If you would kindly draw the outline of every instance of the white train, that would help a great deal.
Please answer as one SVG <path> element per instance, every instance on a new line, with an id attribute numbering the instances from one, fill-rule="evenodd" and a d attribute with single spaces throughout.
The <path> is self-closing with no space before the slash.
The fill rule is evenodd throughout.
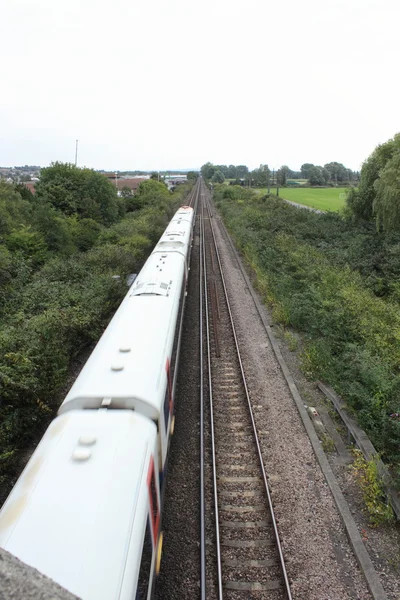
<path id="1" fill-rule="evenodd" d="M 180 207 L 142 269 L 74 384 L 0 512 L 0 546 L 35 568 L 84 600 L 146 600 L 151 597 L 160 565 L 162 544 L 161 522 L 162 488 L 170 437 L 174 424 L 174 395 L 194 219 L 192 207 Z"/>

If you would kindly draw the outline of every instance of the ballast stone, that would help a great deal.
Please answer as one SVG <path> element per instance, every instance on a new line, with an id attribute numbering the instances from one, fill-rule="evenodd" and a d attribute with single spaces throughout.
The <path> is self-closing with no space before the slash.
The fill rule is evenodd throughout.
<path id="1" fill-rule="evenodd" d="M 35 569 L 27 565 L 8 552 L 0 548 L 0 600 L 78 600 L 78 597 L 72 594 L 60 586 L 52 580 L 43 575 Z"/>

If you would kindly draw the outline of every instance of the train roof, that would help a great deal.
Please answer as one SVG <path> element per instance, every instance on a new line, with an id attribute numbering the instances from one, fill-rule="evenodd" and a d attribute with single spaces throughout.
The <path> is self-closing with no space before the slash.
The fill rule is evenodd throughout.
<path id="1" fill-rule="evenodd" d="M 188 250 L 188 246 L 191 240 L 192 225 L 193 219 L 193 209 L 190 207 L 181 207 L 181 209 L 177 211 L 152 252 L 172 252 L 170 251 L 180 252 L 186 256 Z"/>
<path id="2" fill-rule="evenodd" d="M 175 331 L 175 322 L 185 269 L 184 258 L 178 253 L 155 254 L 151 255 L 86 363 L 59 410 L 60 414 L 68 410 L 79 408 L 96 408 L 109 405 L 115 408 L 127 408 L 134 409 L 152 419 L 158 420 L 164 402 L 164 388 L 161 384 L 166 380 L 166 361 L 172 348 Z"/>
<path id="3" fill-rule="evenodd" d="M 194 212 L 193 208 L 191 206 L 183 205 L 177 210 L 174 216 L 174 218 L 178 215 L 192 215 L 193 217 Z"/>
<path id="4" fill-rule="evenodd" d="M 126 589 L 135 589 L 148 510 L 148 496 L 147 477 L 152 454 L 156 461 L 156 427 L 152 422 L 131 411 L 73 411 L 59 417 L 51 424 L 5 504 L 0 514 L 0 545 L 23 561 L 51 578 L 68 590 L 86 600 L 106 600 L 127 598 Z M 129 546 L 128 539 L 136 543 Z M 135 552 L 139 555 L 132 561 Z"/>

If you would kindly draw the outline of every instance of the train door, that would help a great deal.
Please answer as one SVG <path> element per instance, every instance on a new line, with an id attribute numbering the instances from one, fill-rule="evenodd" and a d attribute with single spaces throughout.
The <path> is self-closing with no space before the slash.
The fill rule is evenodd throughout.
<path id="1" fill-rule="evenodd" d="M 159 486 L 157 481 L 153 456 L 151 456 L 147 478 L 148 500 L 148 514 L 141 558 L 136 596 L 136 600 L 150 600 L 153 596 L 155 581 L 155 576 L 158 575 L 160 569 L 162 545 L 162 535 L 159 530 L 160 526 L 161 510 Z"/>

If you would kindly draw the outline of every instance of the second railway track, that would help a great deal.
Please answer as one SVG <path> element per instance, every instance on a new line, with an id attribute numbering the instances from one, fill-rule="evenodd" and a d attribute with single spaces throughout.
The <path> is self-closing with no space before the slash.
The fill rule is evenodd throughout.
<path id="1" fill-rule="evenodd" d="M 201 598 L 235 599 L 264 598 L 270 600 L 292 599 L 278 533 L 247 386 L 217 247 L 212 226 L 212 212 L 207 189 L 201 181 L 198 215 L 200 231 L 202 269 L 203 309 L 201 317 L 203 358 L 202 402 L 207 403 L 205 411 L 204 460 L 212 460 L 212 466 L 205 466 L 205 499 L 209 501 L 202 509 L 204 522 L 210 533 L 210 520 L 214 527 L 213 544 L 205 544 L 205 530 L 202 536 L 202 569 Z"/>

